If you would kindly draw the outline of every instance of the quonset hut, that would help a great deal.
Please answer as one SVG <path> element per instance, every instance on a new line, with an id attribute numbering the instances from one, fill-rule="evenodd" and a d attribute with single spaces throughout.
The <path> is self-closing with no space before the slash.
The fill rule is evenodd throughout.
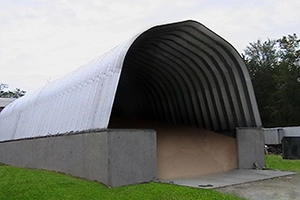
<path id="1" fill-rule="evenodd" d="M 222 172 L 238 168 L 252 167 L 253 162 L 263 164 L 263 143 L 258 142 L 262 135 L 257 127 L 262 126 L 250 78 L 246 66 L 237 51 L 225 40 L 201 24 L 195 21 L 185 21 L 177 23 L 155 26 L 81 67 L 75 71 L 13 102 L 0 113 L 0 162 L 21 166 L 47 169 L 64 172 L 77 176 L 99 181 L 111 186 L 116 186 L 148 181 L 157 178 L 162 179 L 185 178 L 204 174 Z M 255 149 L 245 164 L 243 152 L 238 147 L 245 144 Z M 240 133 L 236 133 L 237 127 L 249 127 Z M 253 150 L 246 149 L 248 154 Z"/>

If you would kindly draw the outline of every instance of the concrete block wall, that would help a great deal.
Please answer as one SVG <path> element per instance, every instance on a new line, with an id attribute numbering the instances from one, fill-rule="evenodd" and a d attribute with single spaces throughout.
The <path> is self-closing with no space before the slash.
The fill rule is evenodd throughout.
<path id="1" fill-rule="evenodd" d="M 0 143 L 0 162 L 16 166 L 31 168 L 36 168 L 56 171 L 66 173 L 75 176 L 104 183 L 106 185 L 114 187 L 151 181 L 157 177 L 156 138 L 156 132 L 153 130 L 106 130 L 108 131 L 56 136 L 5 142 Z"/>

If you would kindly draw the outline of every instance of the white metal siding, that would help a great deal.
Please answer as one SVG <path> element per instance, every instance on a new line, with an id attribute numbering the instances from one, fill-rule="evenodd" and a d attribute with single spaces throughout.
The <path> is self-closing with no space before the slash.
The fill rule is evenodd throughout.
<path id="1" fill-rule="evenodd" d="M 75 71 L 47 85 L 41 89 L 31 94 L 28 94 L 12 103 L 8 108 L 3 110 L 0 116 L 0 141 L 50 135 L 61 133 L 66 133 L 72 131 L 80 131 L 90 129 L 107 128 L 108 122 L 110 116 L 112 105 L 121 71 L 121 66 L 131 41 L 115 48 L 103 56 L 98 57 Z"/>
<path id="2" fill-rule="evenodd" d="M 227 42 L 219 36 L 198 22 L 192 21 L 186 21 L 154 27 L 118 46 L 102 56 L 98 57 L 71 73 L 43 87 L 32 94 L 28 94 L 12 103 L 0 113 L 0 141 L 67 133 L 73 131 L 81 131 L 91 129 L 107 129 L 113 107 L 122 111 L 123 117 L 145 118 L 155 120 L 164 121 L 174 124 L 184 124 L 196 126 L 216 131 L 233 130 L 237 127 L 254 127 L 261 126 L 260 118 L 256 103 L 255 97 L 247 69 L 242 59 L 236 50 Z"/>

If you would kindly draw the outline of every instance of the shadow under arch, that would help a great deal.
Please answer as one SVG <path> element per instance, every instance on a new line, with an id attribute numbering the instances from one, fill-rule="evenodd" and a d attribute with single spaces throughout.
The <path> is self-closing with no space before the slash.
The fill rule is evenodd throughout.
<path id="1" fill-rule="evenodd" d="M 176 124 L 190 125 L 215 131 L 231 131 L 238 127 L 261 127 L 261 122 L 250 78 L 246 66 L 238 53 L 228 42 L 198 22 L 190 20 L 181 22 L 153 27 L 139 35 L 130 47 L 125 57 L 112 111 L 111 118 L 143 119 Z"/>

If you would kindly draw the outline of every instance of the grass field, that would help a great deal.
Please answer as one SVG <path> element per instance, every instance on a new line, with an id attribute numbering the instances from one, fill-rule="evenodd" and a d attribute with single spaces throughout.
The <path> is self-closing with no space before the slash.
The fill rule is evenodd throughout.
<path id="1" fill-rule="evenodd" d="M 300 172 L 300 160 L 286 160 L 282 159 L 282 157 L 278 155 L 269 155 L 267 156 L 266 157 L 266 167 L 272 169 L 282 170 L 287 171 L 291 171 Z"/>
<path id="2" fill-rule="evenodd" d="M 110 199 L 128 199 L 133 200 L 137 199 L 170 200 L 180 199 L 185 200 L 185 199 L 224 200 L 238 200 L 240 198 L 208 189 L 199 189 L 167 184 L 157 183 L 154 182 L 145 184 L 141 184 L 116 188 L 108 188 L 99 183 L 76 178 L 63 174 L 41 170 L 24 169 L 0 164 L 0 200 L 42 200 L 61 199 L 65 200 L 70 199 L 74 200 L 89 199 L 99 199 L 103 200 Z M 266 168 L 300 172 L 300 160 L 283 160 L 281 156 L 273 155 L 268 155 L 266 158 Z"/>
<path id="3" fill-rule="evenodd" d="M 119 199 L 142 200 L 146 199 L 161 200 L 182 200 L 186 199 L 223 200 L 237 200 L 241 198 L 221 193 L 213 190 L 192 188 L 174 185 L 158 183 L 153 183 L 141 184 L 116 188 L 108 188 L 96 182 L 89 181 L 72 177 L 67 175 L 48 171 L 26 169 L 4 165 L 0 165 L 0 200 L 42 200 L 61 199 L 65 200 L 69 199 L 88 200 L 96 199 L 103 200 L 110 199 L 114 200 Z"/>

